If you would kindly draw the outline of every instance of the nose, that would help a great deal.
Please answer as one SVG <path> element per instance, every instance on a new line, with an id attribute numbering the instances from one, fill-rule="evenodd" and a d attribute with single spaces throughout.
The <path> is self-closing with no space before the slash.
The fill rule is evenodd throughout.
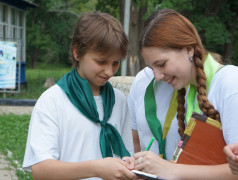
<path id="1" fill-rule="evenodd" d="M 108 77 L 112 77 L 114 74 L 114 70 L 112 65 L 108 65 L 105 69 L 105 73 Z"/>
<path id="2" fill-rule="evenodd" d="M 164 79 L 164 75 L 161 71 L 157 70 L 153 70 L 154 76 L 156 81 L 159 82 L 159 81 Z"/>

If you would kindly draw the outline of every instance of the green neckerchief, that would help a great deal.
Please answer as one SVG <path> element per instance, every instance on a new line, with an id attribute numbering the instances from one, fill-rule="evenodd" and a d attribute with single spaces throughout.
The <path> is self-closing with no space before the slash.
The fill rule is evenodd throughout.
<path id="1" fill-rule="evenodd" d="M 162 129 L 160 121 L 157 117 L 156 112 L 157 112 L 157 108 L 154 90 L 153 86 L 154 84 L 154 79 L 156 78 L 153 78 L 153 79 L 148 86 L 146 90 L 144 99 L 145 111 L 146 121 L 147 119 L 148 124 L 153 135 L 158 142 L 159 144 L 159 148 L 160 156 L 165 159 L 166 159 L 165 147 L 166 145 L 166 137 L 171 125 L 171 123 L 177 111 L 177 99 L 176 101 L 177 95 L 177 91 L 175 91 L 174 90 L 173 95 L 170 101 L 169 108 L 167 112 L 164 124 L 163 131 Z"/>
<path id="2" fill-rule="evenodd" d="M 210 54 L 208 54 L 206 59 L 204 63 L 204 69 L 207 80 L 206 81 L 206 93 L 208 94 L 209 89 L 213 78 L 218 69 L 220 64 L 216 61 L 213 58 Z M 196 97 L 196 95 L 197 91 L 195 86 L 190 84 L 190 87 L 187 98 L 187 107 L 186 120 L 187 124 L 193 112 L 201 113 L 201 111 L 195 97 Z"/>
<path id="3" fill-rule="evenodd" d="M 107 122 L 111 115 L 115 101 L 115 96 L 114 91 L 110 83 L 108 82 L 103 86 L 101 88 L 100 95 L 102 96 L 103 104 L 104 116 L 103 121 L 100 121 L 96 105 L 91 88 L 87 80 L 81 78 L 78 74 L 76 68 L 62 77 L 57 83 L 65 92 L 72 103 L 76 108 L 90 120 L 96 123 L 101 123 L 100 141 L 100 145 L 101 151 L 103 157 L 111 157 L 115 154 L 121 157 L 126 156 L 130 156 L 129 152 L 127 151 L 123 142 L 120 135 L 114 126 L 113 126 Z M 113 149 L 113 153 L 112 152 Z"/>

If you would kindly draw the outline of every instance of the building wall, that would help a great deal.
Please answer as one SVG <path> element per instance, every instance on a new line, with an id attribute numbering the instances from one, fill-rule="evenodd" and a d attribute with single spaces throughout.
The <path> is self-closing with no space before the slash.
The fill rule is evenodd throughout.
<path id="1" fill-rule="evenodd" d="M 18 51 L 17 54 L 17 61 L 25 62 L 26 61 L 25 54 L 26 41 L 25 34 L 25 22 L 26 22 L 24 10 L 16 8 L 16 7 L 3 3 L 0 2 L 0 41 L 12 41 L 17 42 Z"/>

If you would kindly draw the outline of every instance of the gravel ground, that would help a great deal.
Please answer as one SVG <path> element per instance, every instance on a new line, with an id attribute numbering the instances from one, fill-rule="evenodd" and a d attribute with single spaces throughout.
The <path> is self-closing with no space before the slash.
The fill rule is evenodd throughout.
<path id="1" fill-rule="evenodd" d="M 29 114 L 30 115 L 33 109 L 33 106 L 0 106 L 0 114 L 9 114 L 11 113 L 19 115 L 25 114 Z"/>

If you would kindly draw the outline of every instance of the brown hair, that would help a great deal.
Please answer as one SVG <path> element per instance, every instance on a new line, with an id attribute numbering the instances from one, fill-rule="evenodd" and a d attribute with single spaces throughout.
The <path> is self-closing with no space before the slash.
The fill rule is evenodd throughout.
<path id="1" fill-rule="evenodd" d="M 77 57 L 83 57 L 86 53 L 92 51 L 104 55 L 108 57 L 113 56 L 118 56 L 122 58 L 126 56 L 128 44 L 128 40 L 124 31 L 120 23 L 117 19 L 110 15 L 106 13 L 95 12 L 93 13 L 88 13 L 81 17 L 78 21 L 76 26 L 74 30 L 71 47 L 71 55 L 72 61 L 75 67 L 78 67 L 78 62 L 73 55 L 73 48 L 76 48 Z"/>
<path id="2" fill-rule="evenodd" d="M 159 11 L 154 12 L 145 22 L 143 31 L 140 42 L 140 50 L 144 47 L 156 47 L 170 49 L 181 49 L 184 47 L 190 46 L 194 48 L 194 53 L 193 60 L 195 65 L 196 71 L 197 90 L 198 94 L 197 97 L 199 106 L 203 113 L 207 116 L 214 119 L 220 121 L 219 111 L 215 110 L 213 105 L 208 101 L 206 91 L 206 78 L 203 65 L 206 57 L 207 56 L 207 52 L 202 44 L 201 40 L 195 28 L 191 22 L 186 18 L 180 14 L 176 11 L 171 9 L 164 9 Z M 185 88 L 180 89 L 182 90 L 178 90 L 178 96 L 177 98 L 178 102 L 178 106 L 177 110 L 178 112 L 177 116 L 179 127 L 179 133 L 181 137 L 184 133 L 185 125 L 185 110 L 184 106 L 185 102 L 185 96 L 186 92 Z"/>

